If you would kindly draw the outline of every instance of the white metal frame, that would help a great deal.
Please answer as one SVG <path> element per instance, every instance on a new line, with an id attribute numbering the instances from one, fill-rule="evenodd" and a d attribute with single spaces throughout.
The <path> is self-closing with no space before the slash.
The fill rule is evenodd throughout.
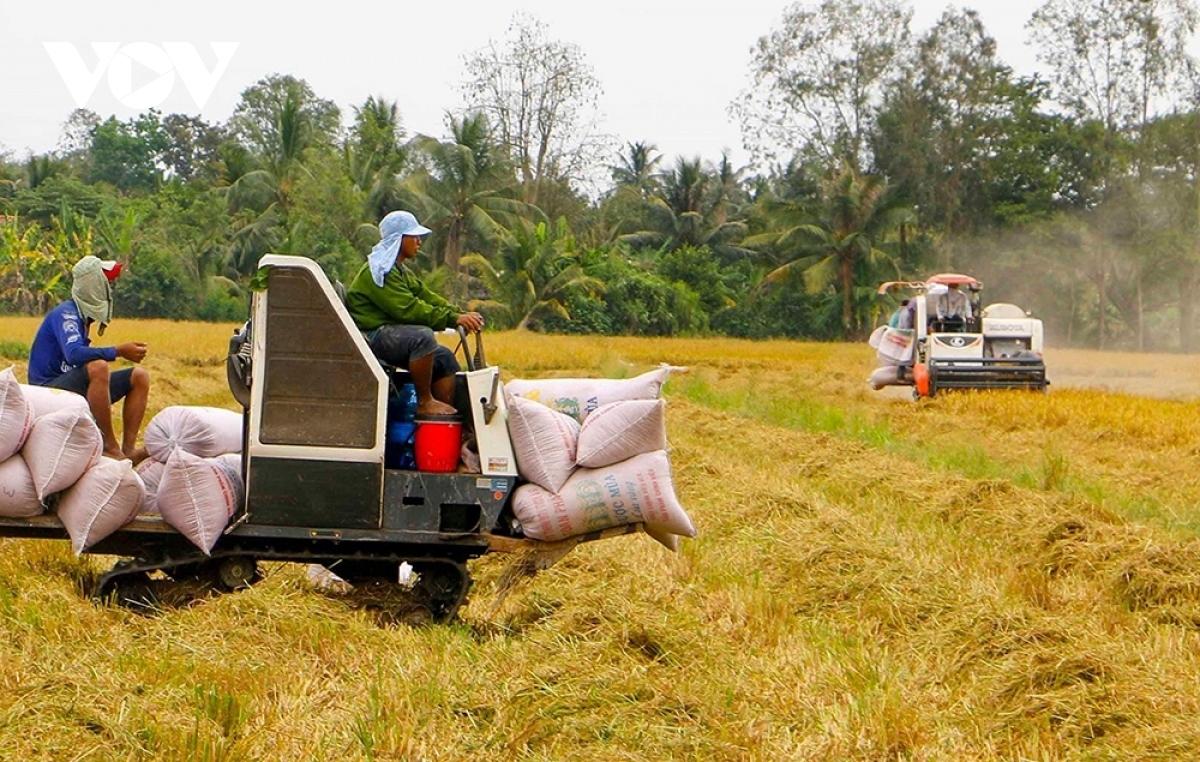
<path id="1" fill-rule="evenodd" d="M 485 422 L 484 401 L 491 398 L 493 380 L 499 373 L 499 369 L 493 365 L 483 369 L 466 373 L 477 446 L 480 458 L 482 476 L 517 476 L 516 463 L 507 423 L 508 412 L 502 383 L 497 383 L 495 399 L 490 401 L 498 407 L 489 423 Z"/>
<path id="2" fill-rule="evenodd" d="M 375 444 L 369 448 L 322 447 L 270 444 L 261 442 L 261 420 L 267 368 L 265 358 L 267 341 L 266 312 L 269 297 L 267 291 L 255 292 L 252 304 L 252 365 L 254 376 L 251 388 L 252 397 L 249 439 L 249 454 L 251 458 L 260 457 L 371 463 L 383 464 L 386 434 L 387 394 L 388 389 L 386 375 L 336 293 L 324 272 L 313 260 L 303 257 L 268 254 L 260 260 L 259 267 L 282 267 L 303 269 L 312 274 L 375 378 L 378 392 Z"/>
<path id="3" fill-rule="evenodd" d="M 259 267 L 292 267 L 304 269 L 312 274 L 376 379 L 378 390 L 376 440 L 371 448 L 361 449 L 270 444 L 261 442 L 261 420 L 266 369 L 265 354 L 267 340 L 266 317 L 268 293 L 264 291 L 254 293 L 252 313 L 252 366 L 255 376 L 251 385 L 252 400 L 250 422 L 249 453 L 251 457 L 264 457 L 351 462 L 383 463 L 385 451 L 388 381 L 384 371 L 323 271 L 313 260 L 301 257 L 270 254 L 260 260 Z M 516 461 L 507 425 L 508 411 L 501 382 L 495 384 L 495 399 L 491 399 L 494 379 L 499 375 L 499 368 L 490 366 L 482 370 L 465 372 L 482 474 L 486 476 L 518 476 Z M 497 408 L 490 422 L 486 422 L 483 405 L 489 399 Z M 453 329 L 447 329 L 446 334 L 457 335 Z"/>

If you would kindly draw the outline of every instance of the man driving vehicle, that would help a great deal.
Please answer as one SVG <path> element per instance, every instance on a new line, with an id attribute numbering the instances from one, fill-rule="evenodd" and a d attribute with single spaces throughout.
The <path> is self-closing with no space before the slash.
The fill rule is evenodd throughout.
<path id="1" fill-rule="evenodd" d="M 398 209 L 386 215 L 379 225 L 382 238 L 347 288 L 346 306 L 357 327 L 362 331 L 373 353 L 383 362 L 409 371 L 418 396 L 417 415 L 453 415 L 454 376 L 461 369 L 452 351 L 436 343 L 434 332 L 459 325 L 470 333 L 483 330 L 484 320 L 480 313 L 463 311 L 426 286 L 405 263 L 416 256 L 430 230 L 420 225 L 413 214 Z"/>
<path id="2" fill-rule="evenodd" d="M 953 326 L 960 331 L 973 317 L 970 301 L 966 293 L 960 289 L 958 283 L 951 283 L 945 291 L 935 296 L 935 314 L 937 323 L 943 326 L 943 331 L 946 327 Z"/>

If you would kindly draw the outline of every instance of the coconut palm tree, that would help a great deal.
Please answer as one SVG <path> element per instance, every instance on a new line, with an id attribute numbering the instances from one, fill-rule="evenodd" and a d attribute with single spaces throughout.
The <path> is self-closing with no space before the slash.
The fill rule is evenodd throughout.
<path id="1" fill-rule="evenodd" d="M 302 162 L 303 154 L 312 144 L 313 134 L 312 125 L 299 96 L 289 91 L 286 95 L 275 118 L 274 142 L 265 147 L 265 153 L 257 158 L 258 167 L 242 174 L 229 186 L 229 196 L 234 211 L 244 208 L 252 208 L 264 213 L 273 204 L 286 214 L 296 177 L 305 170 Z"/>
<path id="2" fill-rule="evenodd" d="M 343 147 L 343 156 L 347 173 L 355 184 L 366 195 L 366 211 L 371 218 L 379 219 L 398 206 L 401 200 L 399 175 L 407 162 L 407 148 L 400 142 L 403 134 L 398 105 L 381 97 L 370 96 L 361 106 L 355 107 L 355 124 L 350 138 Z"/>
<path id="3" fill-rule="evenodd" d="M 898 270 L 896 259 L 887 243 L 888 235 L 915 218 L 912 211 L 889 194 L 886 180 L 880 176 L 860 174 L 848 165 L 825 182 L 816 210 L 801 202 L 776 202 L 771 212 L 776 224 L 773 230 L 747 239 L 746 246 L 774 248 L 790 260 L 766 274 L 764 284 L 780 283 L 796 272 L 802 272 L 807 290 L 814 295 L 833 287 L 839 294 L 842 302 L 841 317 L 844 336 L 851 337 L 858 328 L 856 303 L 870 295 L 882 269 Z"/>
<path id="4" fill-rule="evenodd" d="M 287 239 L 288 214 L 293 191 L 299 176 L 309 173 L 303 162 L 304 153 L 315 144 L 313 126 L 300 94 L 288 90 L 275 116 L 274 129 L 269 133 L 274 141 L 266 145 L 261 155 L 238 157 L 252 163 L 248 166 L 237 166 L 235 177 L 225 190 L 232 220 L 232 264 L 243 275 L 252 273 L 260 256 Z"/>
<path id="5" fill-rule="evenodd" d="M 520 220 L 509 240 L 492 260 L 477 254 L 467 254 L 461 262 L 486 288 L 489 298 L 471 301 L 468 308 L 481 310 L 494 317 L 504 326 L 515 326 L 518 330 L 527 329 L 534 321 L 554 315 L 570 320 L 565 302 L 572 291 L 595 295 L 603 292 L 604 284 L 596 278 L 586 275 L 574 251 L 574 241 L 563 218 L 553 229 L 544 222 L 532 223 Z"/>
<path id="6" fill-rule="evenodd" d="M 714 184 L 712 175 L 706 171 L 699 157 L 690 160 L 680 157 L 674 167 L 661 175 L 661 186 L 657 193 L 648 199 L 644 210 L 643 229 L 620 236 L 620 240 L 635 246 L 672 250 L 685 246 L 707 246 L 724 259 L 729 260 L 751 254 L 749 250 L 738 245 L 748 229 L 741 220 L 727 220 L 730 192 L 726 177 L 718 176 L 718 182 Z"/>
<path id="7" fill-rule="evenodd" d="M 48 154 L 39 156 L 29 156 L 25 165 L 25 188 L 36 188 L 48 179 L 62 173 L 65 167 L 64 163 Z"/>
<path id="8" fill-rule="evenodd" d="M 656 169 L 662 158 L 655 145 L 643 142 L 631 142 L 626 145 L 626 151 L 619 158 L 619 164 L 609 166 L 613 181 L 619 187 L 627 187 L 635 189 L 645 197 L 655 190 L 658 182 Z"/>
<path id="9" fill-rule="evenodd" d="M 425 166 L 407 178 L 400 186 L 398 194 L 425 225 L 433 229 L 440 244 L 442 263 L 454 273 L 459 271 L 461 257 L 471 235 L 492 246 L 508 237 L 508 228 L 522 215 L 541 215 L 536 208 L 515 198 L 515 177 L 492 138 L 486 119 L 481 113 L 450 120 L 451 138 L 444 142 L 425 136 L 415 138 L 414 147 L 420 153 Z"/>

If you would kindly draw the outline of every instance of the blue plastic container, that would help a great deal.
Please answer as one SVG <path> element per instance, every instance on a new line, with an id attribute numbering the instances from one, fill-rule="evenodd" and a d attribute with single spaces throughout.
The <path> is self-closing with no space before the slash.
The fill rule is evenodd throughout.
<path id="1" fill-rule="evenodd" d="M 393 469 L 415 470 L 416 466 L 413 445 L 416 423 L 404 421 L 394 421 L 388 424 L 385 451 L 385 467 Z"/>
<path id="2" fill-rule="evenodd" d="M 415 421 L 418 405 L 418 399 L 415 384 L 407 383 L 400 386 L 401 400 L 401 407 L 399 420 L 407 422 L 411 422 Z"/>
<path id="3" fill-rule="evenodd" d="M 411 422 L 415 420 L 418 403 L 415 386 L 411 384 L 401 384 L 398 389 L 393 388 L 393 392 L 388 396 L 388 422 L 398 421 Z"/>

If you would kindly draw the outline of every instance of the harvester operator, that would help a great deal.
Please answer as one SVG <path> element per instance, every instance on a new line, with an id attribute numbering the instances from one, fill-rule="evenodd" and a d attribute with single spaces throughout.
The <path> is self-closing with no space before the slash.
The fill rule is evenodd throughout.
<path id="1" fill-rule="evenodd" d="M 935 302 L 936 315 L 939 323 L 955 325 L 965 325 L 972 317 L 972 312 L 970 302 L 966 293 L 961 290 L 957 284 L 950 284 L 945 292 L 937 296 Z"/>
<path id="2" fill-rule="evenodd" d="M 109 363 L 121 358 L 140 364 L 147 352 L 147 344 L 140 342 L 129 342 L 110 347 L 92 347 L 89 333 L 93 323 L 98 323 L 98 335 L 103 335 L 113 315 L 113 283 L 121 272 L 120 262 L 104 261 L 90 255 L 82 258 L 72 269 L 72 298 L 56 306 L 47 314 L 35 335 L 30 351 L 28 374 L 31 384 L 68 390 L 86 398 L 103 439 L 103 455 L 116 459 L 130 459 L 137 463 L 146 457 L 146 449 L 136 447 L 136 439 L 146 410 L 151 377 L 145 368 L 139 367 L 110 371 Z M 116 438 L 112 420 L 112 404 L 123 399 L 123 435 L 120 445 Z"/>
<path id="3" fill-rule="evenodd" d="M 452 404 L 455 386 L 454 377 L 460 368 L 453 352 L 437 343 L 433 333 L 455 325 L 474 333 L 483 330 L 484 320 L 479 313 L 460 310 L 443 297 L 427 287 L 405 263 L 416 256 L 430 230 L 419 224 L 412 212 L 397 210 L 386 215 L 379 224 L 381 239 L 347 288 L 346 305 L 349 313 L 376 356 L 386 364 L 409 370 L 418 396 L 417 415 L 450 415 L 457 412 Z"/>

